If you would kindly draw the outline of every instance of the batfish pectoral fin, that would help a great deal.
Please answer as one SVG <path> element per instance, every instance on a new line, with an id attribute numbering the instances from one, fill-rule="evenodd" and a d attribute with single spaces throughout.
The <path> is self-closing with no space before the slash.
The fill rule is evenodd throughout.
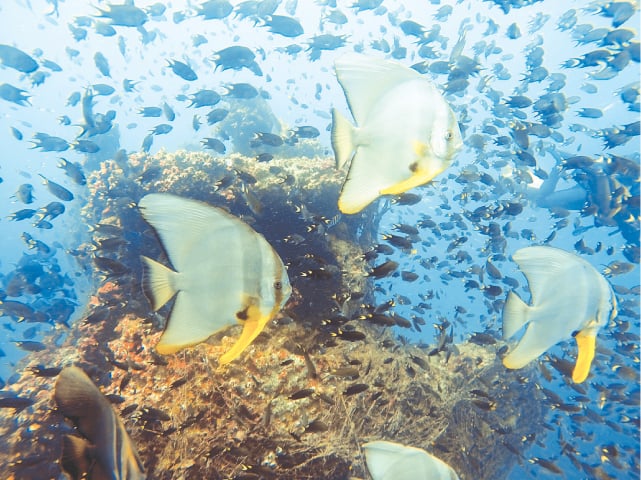
<path id="1" fill-rule="evenodd" d="M 418 158 L 424 158 L 432 155 L 432 149 L 430 145 L 424 142 L 414 141 L 413 144 L 414 152 Z"/>
<path id="2" fill-rule="evenodd" d="M 572 374 L 572 378 L 575 383 L 582 383 L 588 376 L 592 361 L 595 355 L 596 337 L 593 333 L 588 333 L 578 332 L 574 337 L 577 343 L 578 353 L 576 363 Z"/>
<path id="3" fill-rule="evenodd" d="M 243 323 L 243 329 L 240 336 L 232 347 L 219 358 L 219 364 L 224 365 L 229 363 L 237 358 L 253 341 L 262 331 L 267 323 L 272 317 L 272 315 L 264 315 L 256 304 L 251 304 L 238 313 L 237 318 Z"/>

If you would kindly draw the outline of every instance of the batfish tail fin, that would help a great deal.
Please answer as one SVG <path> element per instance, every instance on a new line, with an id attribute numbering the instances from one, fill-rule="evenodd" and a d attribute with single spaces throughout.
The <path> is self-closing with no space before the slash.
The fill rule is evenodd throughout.
<path id="1" fill-rule="evenodd" d="M 530 307 L 517 295 L 511 291 L 508 295 L 504 306 L 503 315 L 503 338 L 507 339 L 511 337 L 527 323 L 529 311 Z"/>
<path id="2" fill-rule="evenodd" d="M 588 376 L 592 361 L 595 355 L 596 337 L 593 333 L 588 333 L 578 332 L 575 336 L 578 348 L 578 353 L 576 363 L 572 374 L 572 378 L 575 383 L 582 383 Z"/>
<path id="3" fill-rule="evenodd" d="M 172 298 L 177 292 L 174 286 L 174 278 L 176 272 L 161 264 L 147 257 L 142 256 L 144 266 L 143 283 L 150 297 L 154 311 L 158 310 Z"/>
<path id="4" fill-rule="evenodd" d="M 350 159 L 355 148 L 353 137 L 354 128 L 347 118 L 340 114 L 336 109 L 332 109 L 332 124 L 331 139 L 332 147 L 335 153 L 336 163 L 336 167 L 339 169 L 343 167 Z"/>

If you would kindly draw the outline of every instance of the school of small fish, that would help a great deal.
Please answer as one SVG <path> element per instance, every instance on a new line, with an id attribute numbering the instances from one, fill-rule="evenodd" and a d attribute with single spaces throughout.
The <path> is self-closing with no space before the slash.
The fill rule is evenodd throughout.
<path id="1" fill-rule="evenodd" d="M 81 307 L 72 274 L 64 266 L 66 257 L 90 264 L 80 275 L 101 272 L 100 281 L 116 281 L 135 273 L 122 251 L 157 233 L 165 257 L 142 257 L 143 284 L 153 310 L 166 319 L 155 352 L 169 356 L 203 342 L 230 325 L 242 324 L 242 330 L 232 347 L 215 360 L 221 365 L 239 362 L 260 333 L 287 317 L 287 304 L 305 302 L 291 278 L 321 285 L 346 273 L 311 252 L 300 258 L 300 270 L 278 253 L 280 248 L 303 249 L 310 236 L 329 236 L 355 218 L 375 218 L 382 231 L 361 258 L 381 304 L 361 304 L 357 314 L 345 319 L 342 308 L 355 299 L 331 299 L 336 307 L 323 326 L 334 339 L 358 343 L 366 335 L 348 322 L 402 329 L 401 342 L 413 342 L 429 322 L 437 329 L 429 356 L 443 354 L 456 339 L 489 346 L 504 341 L 498 353 L 505 368 L 515 371 L 536 362 L 542 377 L 540 388 L 551 411 L 549 427 L 561 451 L 545 458 L 545 441 L 524 438 L 535 447 L 528 458 L 515 451 L 522 474 L 576 478 L 614 478 L 639 475 L 639 409 L 639 361 L 640 81 L 639 7 L 636 0 L 569 2 L 554 16 L 541 7 L 552 0 L 505 0 L 398 2 L 391 0 L 318 1 L 276 0 L 207 0 L 200 3 L 101 2 L 73 16 L 75 6 L 61 0 L 31 1 L 0 9 L 32 16 L 41 28 L 64 32 L 64 54 L 45 44 L 35 49 L 5 36 L 0 44 L 0 94 L 6 143 L 42 160 L 34 172 L 8 157 L 0 163 L 0 187 L 12 209 L 1 221 L 25 226 L 19 238 L 26 248 L 17 262 L 0 263 L 0 312 L 8 343 L 26 353 L 47 350 L 42 334 L 69 328 Z M 236 185 L 249 214 L 240 218 L 218 204 L 153 190 L 164 174 L 159 167 L 146 168 L 132 183 L 133 153 L 149 158 L 166 145 L 205 151 L 221 162 L 235 153 L 272 166 L 273 176 L 281 175 L 273 159 L 286 156 L 332 157 L 343 182 L 327 210 L 318 213 L 291 197 L 291 206 L 308 229 L 271 242 L 250 221 L 275 207 L 260 200 L 251 173 L 230 169 L 224 177 L 207 179 L 212 192 L 222 198 Z M 71 478 L 145 479 L 144 464 L 113 405 L 79 366 L 40 366 L 32 374 L 56 379 L 54 397 L 59 410 L 76 426 L 65 437 L 61 465 Z M 362 439 L 362 453 L 372 479 L 460 478 L 435 452 L 382 439 Z M 111 223 L 92 224 L 84 248 L 69 248 L 64 233 L 85 203 L 89 179 L 110 164 L 122 169 L 122 183 L 101 185 L 103 198 L 119 201 L 153 229 L 133 233 Z M 11 382 L 0 379 L 0 410 L 18 413 L 34 405 L 32 399 L 11 393 Z M 101 323 L 116 307 L 99 305 L 83 316 L 87 324 Z M 142 75 L 128 63 L 142 62 L 150 48 L 162 52 Z M 366 383 L 351 383 L 342 394 L 352 397 L 369 389 Z M 496 407 L 481 391 L 473 404 L 489 412 Z M 314 388 L 303 388 L 287 396 L 293 401 L 315 396 Z M 173 28 L 186 28 L 192 36 L 170 45 Z M 331 375 L 356 379 L 359 371 L 345 366 Z M 55 82 L 67 82 L 54 98 L 42 92 Z M 305 428 L 318 434 L 326 427 L 313 420 Z M 285 175 L 278 183 L 293 190 L 296 180 Z M 599 437 L 608 433 L 618 440 L 601 445 Z M 569 47 L 554 45 L 547 35 L 563 39 Z M 456 305 L 452 312 L 438 306 L 448 301 Z M 55 120 L 47 126 L 37 115 Z M 421 369 L 422 356 L 412 360 Z"/>

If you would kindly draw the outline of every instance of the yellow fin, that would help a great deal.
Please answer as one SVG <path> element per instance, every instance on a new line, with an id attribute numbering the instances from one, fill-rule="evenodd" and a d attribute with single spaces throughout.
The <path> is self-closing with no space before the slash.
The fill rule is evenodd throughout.
<path id="1" fill-rule="evenodd" d="M 237 358 L 252 342 L 261 332 L 264 328 L 267 322 L 271 319 L 273 315 L 263 316 L 260 311 L 257 305 L 250 305 L 243 311 L 245 319 L 242 319 L 243 325 L 243 330 L 236 342 L 228 351 L 219 358 L 219 364 L 222 365 L 229 363 Z"/>
<path id="2" fill-rule="evenodd" d="M 425 175 L 421 172 L 417 172 L 407 179 L 403 181 L 389 187 L 379 192 L 384 195 L 398 195 L 408 191 L 418 186 L 425 184 L 429 179 L 425 180 Z"/>
<path id="3" fill-rule="evenodd" d="M 423 169 L 417 165 L 410 177 L 406 179 L 380 191 L 380 194 L 387 195 L 399 195 L 418 186 L 424 185 L 436 176 L 439 172 L 433 172 Z"/>
<path id="4" fill-rule="evenodd" d="M 575 336 L 578 348 L 577 360 L 572 374 L 572 378 L 575 383 L 581 383 L 587 378 L 592 361 L 595 355 L 596 337 L 593 333 L 588 333 L 578 332 Z"/>
<path id="5" fill-rule="evenodd" d="M 389 187 L 381 190 L 379 194 L 386 195 L 398 195 L 419 186 L 426 184 L 443 171 L 447 167 L 443 163 L 433 159 L 431 147 L 426 143 L 415 141 L 413 144 L 414 153 L 416 154 L 416 162 L 409 166 L 410 171 L 412 172 L 410 177 Z"/>

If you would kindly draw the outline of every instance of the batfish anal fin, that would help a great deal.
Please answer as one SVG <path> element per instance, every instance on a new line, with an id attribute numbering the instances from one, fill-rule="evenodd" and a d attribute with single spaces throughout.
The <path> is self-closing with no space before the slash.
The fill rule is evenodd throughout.
<path id="1" fill-rule="evenodd" d="M 157 353 L 163 355 L 168 355 L 176 353 L 182 349 L 190 345 L 174 345 L 166 344 L 159 342 L 154 348 Z"/>
<path id="2" fill-rule="evenodd" d="M 408 191 L 418 186 L 420 186 L 426 183 L 434 177 L 427 175 L 422 172 L 418 171 L 406 180 L 402 181 L 380 191 L 381 195 L 398 195 Z"/>
<path id="3" fill-rule="evenodd" d="M 547 332 L 547 329 L 539 323 L 535 317 L 529 322 L 525 332 L 515 347 L 510 349 L 508 353 L 503 359 L 502 364 L 509 369 L 519 369 L 524 367 L 543 353 L 551 346 L 559 342 L 554 333 Z M 515 294 L 514 298 L 519 298 Z"/>
<path id="4" fill-rule="evenodd" d="M 384 189 L 379 192 L 384 195 L 398 195 L 408 191 L 416 187 L 426 184 L 447 168 L 444 163 L 436 159 L 432 154 L 432 150 L 430 145 L 426 143 L 415 141 L 413 145 L 414 152 L 416 156 L 416 161 L 409 165 L 408 173 L 410 176 L 404 180 Z"/>
<path id="5" fill-rule="evenodd" d="M 585 333 L 581 331 L 574 336 L 577 343 L 578 353 L 576 363 L 572 375 L 572 380 L 576 383 L 582 383 L 588 376 L 592 361 L 595 355 L 596 341 L 596 336 L 593 332 Z"/>
<path id="6" fill-rule="evenodd" d="M 268 315 L 264 315 L 256 303 L 250 304 L 237 315 L 243 326 L 242 333 L 233 346 L 219 358 L 219 364 L 224 365 L 229 363 L 237 358 L 253 341 L 262 331 L 267 323 L 273 316 L 272 314 Z"/>
<path id="7" fill-rule="evenodd" d="M 203 311 L 198 296 L 188 291 L 180 291 L 176 297 L 173 308 L 164 331 L 155 347 L 156 352 L 162 355 L 174 354 L 184 348 L 203 342 L 218 330 L 224 327 L 230 323 L 224 316 L 220 317 L 214 316 L 207 310 Z"/>
<path id="8" fill-rule="evenodd" d="M 338 207 L 341 213 L 346 214 L 354 214 L 359 212 L 380 196 L 381 190 L 391 183 L 388 181 L 389 171 L 389 167 L 385 161 L 381 162 L 375 149 L 370 145 L 360 146 L 351 161 L 348 173 L 345 181 L 341 189 L 338 201 Z"/>

